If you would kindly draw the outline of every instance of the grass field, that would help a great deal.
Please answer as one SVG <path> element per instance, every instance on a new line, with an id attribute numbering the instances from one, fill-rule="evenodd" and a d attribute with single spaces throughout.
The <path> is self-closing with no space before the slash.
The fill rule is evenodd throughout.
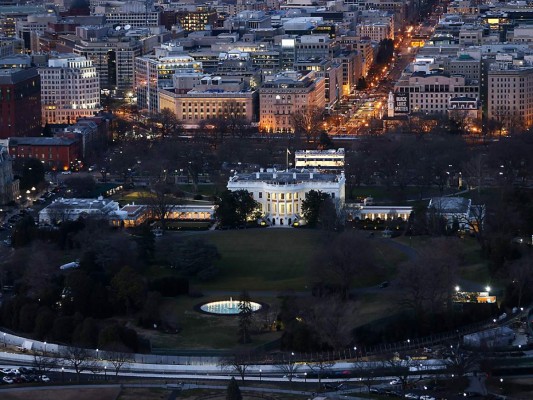
<path id="1" fill-rule="evenodd" d="M 221 270 L 219 278 L 209 282 L 193 281 L 193 286 L 200 291 L 205 290 L 230 291 L 239 292 L 245 289 L 252 291 L 272 291 L 276 293 L 290 290 L 299 291 L 309 291 L 310 267 L 325 238 L 323 231 L 302 229 L 249 229 L 244 230 L 192 232 L 171 232 L 166 234 L 182 238 L 199 236 L 216 245 L 221 257 L 217 262 Z M 373 240 L 376 250 L 376 262 L 380 266 L 379 271 L 354 281 L 354 287 L 363 287 L 377 284 L 394 275 L 398 264 L 406 260 L 406 256 L 400 251 L 388 245 L 385 241 Z M 147 274 L 151 277 L 158 277 L 173 274 L 174 271 L 159 267 L 152 267 Z"/>
<path id="2" fill-rule="evenodd" d="M 199 184 L 197 187 L 197 191 L 194 190 L 194 186 L 191 184 L 179 184 L 175 186 L 177 187 L 177 189 L 182 191 L 185 192 L 193 194 L 199 194 L 203 196 L 212 196 L 216 194 L 217 192 L 217 188 L 215 184 Z"/>
<path id="3" fill-rule="evenodd" d="M 393 201 L 397 202 L 400 199 L 419 200 L 421 195 L 420 190 L 418 187 L 411 186 L 407 187 L 401 192 L 396 188 L 392 188 L 392 190 L 388 190 L 385 186 L 360 186 L 351 189 L 350 198 L 366 197 L 370 196 L 376 201 L 380 202 L 385 201 Z M 445 188 L 442 194 L 438 189 L 433 188 L 423 190 L 422 197 L 426 198 L 434 196 L 439 196 L 451 193 L 457 192 L 458 188 Z"/>
<path id="4" fill-rule="evenodd" d="M 204 236 L 209 241 L 216 245 L 222 257 L 218 264 L 222 271 L 220 279 L 212 282 L 199 284 L 201 288 L 206 289 L 229 290 L 240 291 L 245 288 L 249 290 L 305 290 L 308 282 L 308 267 L 318 248 L 322 238 L 323 232 L 317 230 L 293 229 L 248 229 L 250 230 L 218 231 L 210 232 Z"/>
<path id="5" fill-rule="evenodd" d="M 195 306 L 210 301 L 230 298 L 228 292 L 238 293 L 244 289 L 256 293 L 252 300 L 263 302 L 275 309 L 279 307 L 278 294 L 285 291 L 309 291 L 309 267 L 325 239 L 326 233 L 318 230 L 296 229 L 250 229 L 227 231 L 211 231 L 199 233 L 185 232 L 168 233 L 177 237 L 202 237 L 216 245 L 221 255 L 219 265 L 222 270 L 219 278 L 211 282 L 193 282 L 193 290 L 208 294 L 200 298 L 180 297 L 173 299 L 166 299 L 161 309 L 161 315 L 178 322 L 183 330 L 177 334 L 167 334 L 149 330 L 139 332 L 144 336 L 149 337 L 154 347 L 162 349 L 179 348 L 197 349 L 201 348 L 214 349 L 230 348 L 236 345 L 237 319 L 232 317 L 219 317 L 202 314 L 194 310 Z M 354 280 L 353 287 L 362 287 L 373 286 L 394 276 L 398 264 L 407 258 L 404 254 L 383 241 L 376 239 L 369 239 L 376 248 L 376 255 L 379 271 Z M 375 319 L 377 315 L 388 315 L 396 310 L 390 305 L 396 303 L 387 292 L 376 294 L 364 294 L 357 297 L 356 309 L 357 313 L 354 317 L 354 327 Z M 251 345 L 255 347 L 273 341 L 281 335 L 278 331 L 255 336 Z M 173 272 L 165 268 L 155 267 L 148 272 L 151 277 L 162 276 Z M 256 318 L 262 318 L 260 313 Z"/>
<path id="6" fill-rule="evenodd" d="M 226 296 L 206 296 L 201 298 L 178 297 L 165 299 L 160 309 L 161 315 L 178 321 L 183 330 L 177 334 L 167 334 L 150 330 L 140 332 L 145 336 L 150 338 L 153 348 L 171 349 L 176 348 L 199 349 L 220 349 L 231 348 L 237 345 L 238 317 L 206 315 L 195 310 L 195 306 L 211 301 L 220 300 Z M 252 336 L 252 343 L 247 346 L 252 348 L 272 341 L 280 337 L 281 332 L 271 332 Z M 260 298 L 254 297 L 253 300 L 265 303 L 272 307 L 276 307 L 279 301 L 276 297 Z M 262 321 L 262 314 L 255 314 L 257 321 Z"/>

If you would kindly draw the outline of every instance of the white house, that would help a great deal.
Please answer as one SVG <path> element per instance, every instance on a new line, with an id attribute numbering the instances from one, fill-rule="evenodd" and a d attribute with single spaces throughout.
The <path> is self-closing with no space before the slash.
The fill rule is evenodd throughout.
<path id="1" fill-rule="evenodd" d="M 237 173 L 229 179 L 227 187 L 230 191 L 247 190 L 260 205 L 264 218 L 273 225 L 289 226 L 301 220 L 301 206 L 306 194 L 312 190 L 324 192 L 330 195 L 339 211 L 343 206 L 345 199 L 345 177 L 343 172 L 338 174 L 331 174 L 301 169 L 294 169 L 286 171 L 277 171 L 271 168 L 266 171 L 262 170 L 254 173 Z"/>

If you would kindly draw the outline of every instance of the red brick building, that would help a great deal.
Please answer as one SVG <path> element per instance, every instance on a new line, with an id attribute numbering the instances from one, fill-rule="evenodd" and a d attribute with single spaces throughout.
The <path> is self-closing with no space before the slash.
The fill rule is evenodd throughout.
<path id="1" fill-rule="evenodd" d="M 26 69 L 16 68 L 0 69 L 0 139 L 5 139 L 10 137 L 27 136 L 37 135 L 41 133 L 41 97 L 40 78 L 36 67 L 24 68 Z"/>
<path id="2" fill-rule="evenodd" d="M 9 139 L 9 154 L 14 158 L 33 158 L 41 160 L 44 164 L 50 168 L 58 170 L 67 170 L 75 162 L 80 159 L 80 145 L 77 139 L 57 137 L 20 137 Z"/>

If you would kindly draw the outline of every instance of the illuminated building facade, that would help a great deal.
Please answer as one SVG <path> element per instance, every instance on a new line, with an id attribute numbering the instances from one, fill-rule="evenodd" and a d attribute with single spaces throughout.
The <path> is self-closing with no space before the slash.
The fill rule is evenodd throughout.
<path id="1" fill-rule="evenodd" d="M 176 21 L 184 30 L 189 32 L 206 30 L 206 27 L 214 25 L 217 19 L 217 11 L 204 7 L 198 7 L 196 11 L 177 12 L 176 17 Z"/>
<path id="2" fill-rule="evenodd" d="M 135 58 L 141 55 L 142 49 L 141 45 L 137 40 L 130 38 L 107 38 L 98 41 L 90 40 L 83 40 L 78 42 L 74 47 L 73 52 L 78 55 L 83 56 L 91 60 L 99 75 L 101 89 L 128 91 L 132 90 L 134 86 L 134 70 Z"/>
<path id="3" fill-rule="evenodd" d="M 260 129 L 269 132 L 292 132 L 293 128 L 292 115 L 299 112 L 304 112 L 315 107 L 320 110 L 324 110 L 325 106 L 325 77 L 319 77 L 315 71 L 309 72 L 303 76 L 293 71 L 288 71 L 263 84 L 259 90 L 260 98 Z"/>
<path id="4" fill-rule="evenodd" d="M 48 61 L 48 67 L 38 69 L 41 80 L 41 96 L 43 125 L 47 123 L 74 123 L 79 117 L 90 117 L 101 110 L 100 99 L 100 83 L 98 73 L 90 60 L 74 54 L 64 54 Z"/>
<path id="5" fill-rule="evenodd" d="M 320 191 L 329 195 L 338 211 L 344 206 L 345 196 L 345 178 L 344 173 L 334 174 L 298 170 L 281 171 L 270 170 L 252 173 L 241 173 L 233 175 L 229 180 L 227 187 L 229 191 L 247 190 L 260 205 L 263 218 L 272 225 L 289 226 L 295 223 L 299 223 L 302 218 L 302 202 L 309 191 Z"/>
<path id="6" fill-rule="evenodd" d="M 173 78 L 174 74 L 181 72 L 187 73 L 202 72 L 202 63 L 187 55 L 181 55 L 161 57 L 150 56 L 138 57 L 135 60 L 135 87 L 137 95 L 137 102 L 139 109 L 143 109 L 153 113 L 159 111 L 159 89 L 173 89 Z"/>

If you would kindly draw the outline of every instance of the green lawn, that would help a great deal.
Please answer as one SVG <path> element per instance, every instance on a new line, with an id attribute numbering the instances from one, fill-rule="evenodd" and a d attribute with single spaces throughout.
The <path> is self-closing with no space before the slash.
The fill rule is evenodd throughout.
<path id="1" fill-rule="evenodd" d="M 305 290 L 308 282 L 308 267 L 319 246 L 323 232 L 316 230 L 294 229 L 247 229 L 249 230 L 217 231 L 207 233 L 204 237 L 211 242 L 216 245 L 222 257 L 218 263 L 221 270 L 221 278 L 211 283 L 198 284 L 202 289 L 233 290 L 239 291 L 245 288 L 249 290 Z"/>
<path id="2" fill-rule="evenodd" d="M 211 282 L 192 281 L 196 290 L 214 290 L 239 292 L 245 289 L 252 291 L 272 291 L 276 294 L 286 290 L 303 291 L 309 290 L 310 266 L 320 247 L 326 233 L 318 230 L 298 229 L 246 229 L 240 230 L 192 232 L 168 232 L 167 235 L 174 235 L 184 239 L 198 235 L 216 245 L 221 256 L 217 263 L 221 270 L 219 277 Z M 353 287 L 374 286 L 385 280 L 390 280 L 395 273 L 397 266 L 407 258 L 402 252 L 390 246 L 384 241 L 376 240 L 371 242 L 376 246 L 376 262 L 379 267 L 375 272 L 356 279 L 353 283 Z M 154 266 L 146 273 L 151 277 L 159 277 L 175 273 L 175 270 Z"/>
<path id="3" fill-rule="evenodd" d="M 142 330 L 143 336 L 149 337 L 154 348 L 167 349 L 179 348 L 196 349 L 216 349 L 233 348 L 237 343 L 238 317 L 214 316 L 201 313 L 195 310 L 195 306 L 211 301 L 221 300 L 221 296 L 209 296 L 198 298 L 183 297 L 168 298 L 163 301 L 160 310 L 162 317 L 178 322 L 182 329 L 178 334 L 167 334 L 150 330 Z M 252 336 L 252 342 L 248 347 L 255 347 L 272 341 L 280 337 L 281 332 L 269 332 Z M 253 300 L 262 302 L 274 306 L 279 300 L 273 296 L 268 298 L 254 298 Z M 261 321 L 261 314 L 255 314 L 257 319 Z"/>
<path id="4" fill-rule="evenodd" d="M 175 186 L 177 187 L 177 189 L 181 190 L 181 191 L 193 194 L 199 194 L 203 196 L 212 196 L 216 194 L 217 192 L 217 188 L 215 184 L 199 184 L 197 187 L 197 191 L 194 190 L 194 186 L 191 184 L 179 184 Z"/>
<path id="5" fill-rule="evenodd" d="M 407 186 L 401 193 L 398 188 L 394 187 L 389 190 L 384 186 L 359 186 L 351 189 L 351 193 L 346 193 L 349 198 L 367 197 L 370 196 L 377 202 L 390 201 L 397 203 L 402 203 L 395 199 L 401 198 L 413 200 L 418 200 L 420 197 L 420 188 L 413 186 Z M 458 188 L 444 188 L 442 195 L 438 188 L 426 188 L 423 192 L 423 197 L 428 198 L 434 196 L 439 196 L 457 192 Z"/>

